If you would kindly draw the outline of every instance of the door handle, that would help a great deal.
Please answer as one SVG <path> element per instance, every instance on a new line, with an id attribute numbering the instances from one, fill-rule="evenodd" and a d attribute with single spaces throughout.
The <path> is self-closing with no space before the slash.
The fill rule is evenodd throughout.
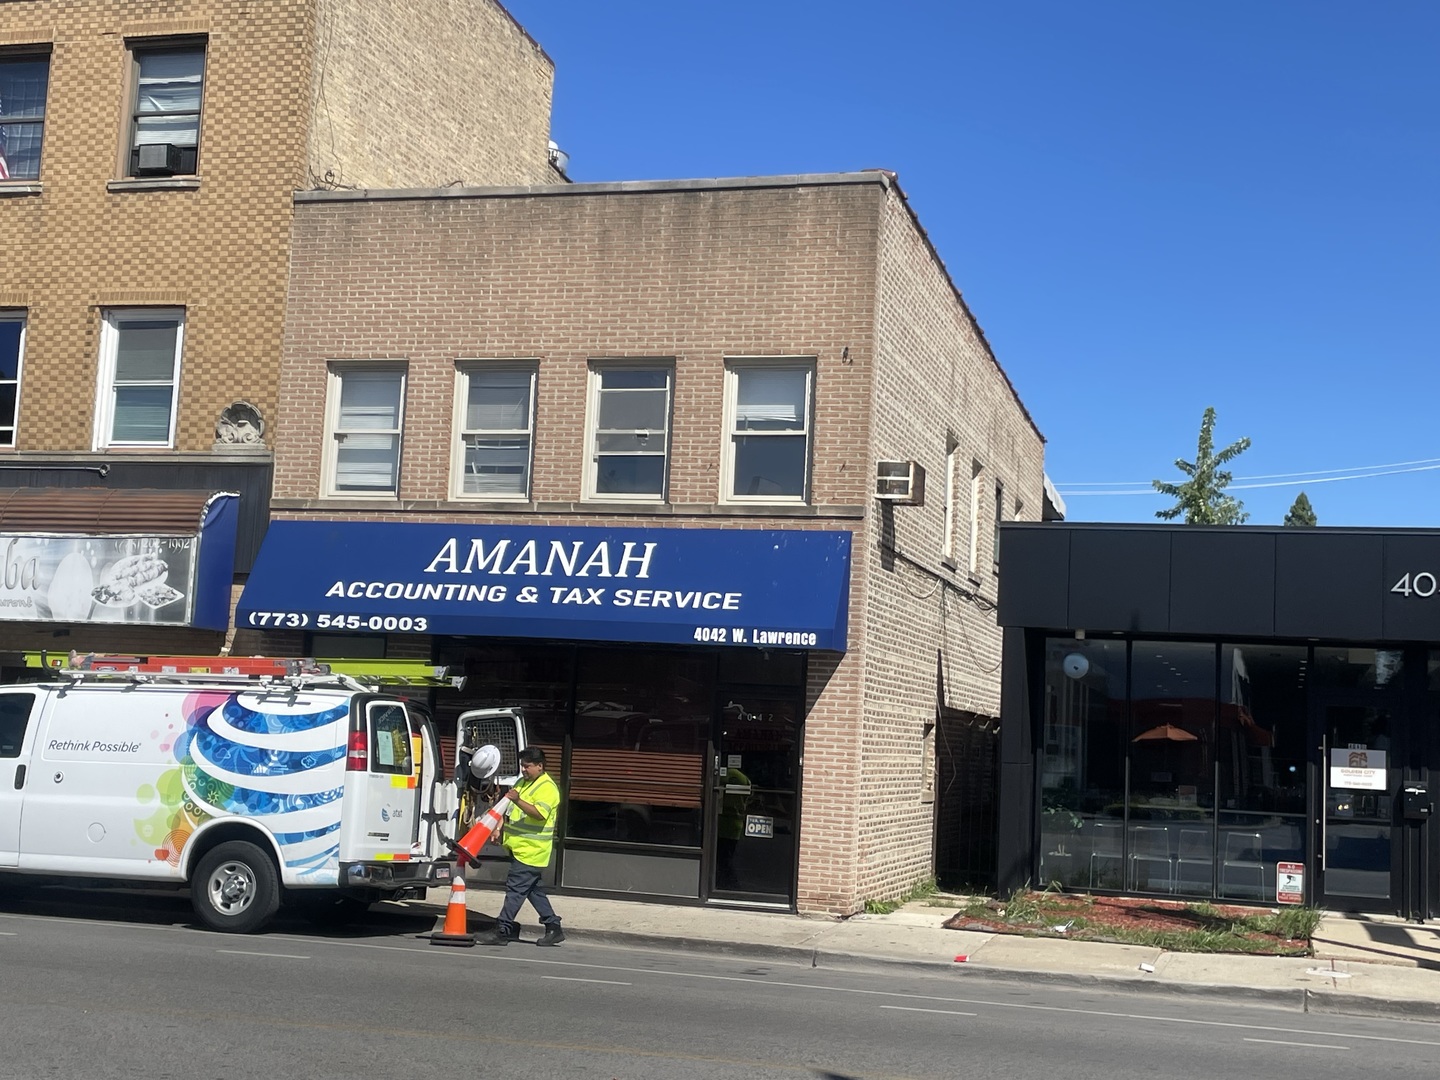
<path id="1" fill-rule="evenodd" d="M 17 790 L 23 789 L 27 765 L 21 764 L 17 766 L 14 781 L 14 788 Z"/>

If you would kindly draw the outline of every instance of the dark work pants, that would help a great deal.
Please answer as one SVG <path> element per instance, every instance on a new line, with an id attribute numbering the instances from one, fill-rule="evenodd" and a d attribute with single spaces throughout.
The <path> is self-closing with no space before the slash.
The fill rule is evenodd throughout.
<path id="1" fill-rule="evenodd" d="M 507 875 L 505 899 L 497 919 L 497 931 L 513 937 L 519 936 L 515 919 L 527 898 L 545 926 L 560 928 L 561 921 L 554 911 L 542 883 L 543 868 L 530 866 L 512 858 Z"/>

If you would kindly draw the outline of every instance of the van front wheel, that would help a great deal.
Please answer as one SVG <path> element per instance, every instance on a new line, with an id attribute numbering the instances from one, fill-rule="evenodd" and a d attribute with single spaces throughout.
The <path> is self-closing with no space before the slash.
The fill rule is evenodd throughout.
<path id="1" fill-rule="evenodd" d="M 217 846 L 201 859 L 192 881 L 192 904 L 200 920 L 211 929 L 233 933 L 249 933 L 260 929 L 278 910 L 280 903 L 280 889 L 275 865 L 267 853 L 254 844 L 244 841 L 228 841 Z"/>

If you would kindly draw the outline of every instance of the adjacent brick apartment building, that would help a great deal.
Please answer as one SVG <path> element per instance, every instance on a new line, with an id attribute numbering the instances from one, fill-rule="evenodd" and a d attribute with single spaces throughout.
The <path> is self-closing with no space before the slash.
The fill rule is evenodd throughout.
<path id="1" fill-rule="evenodd" d="M 554 65 L 494 0 L 435 0 L 413 7 L 382 0 L 8 0 L 0 5 L 0 225 L 13 247 L 0 272 L 0 542 L 17 541 L 17 573 L 0 580 L 0 649 L 45 647 L 214 652 L 223 644 L 234 572 L 247 570 L 267 523 L 293 201 L 296 189 L 465 183 L 545 185 L 564 181 L 549 160 L 548 135 Z M 169 578 L 140 595 L 119 577 L 154 574 L 166 564 Z"/>
<path id="2" fill-rule="evenodd" d="M 453 740 L 461 711 L 519 703 L 568 795 L 555 874 L 561 887 L 849 914 L 870 898 L 897 896 L 933 871 L 938 737 L 950 721 L 999 716 L 996 523 L 1044 517 L 1043 441 L 891 174 L 863 173 L 725 180 L 378 191 L 307 191 L 296 195 L 271 528 L 237 613 L 237 650 L 430 657 L 468 675 L 464 690 L 435 692 L 442 733 Z"/>

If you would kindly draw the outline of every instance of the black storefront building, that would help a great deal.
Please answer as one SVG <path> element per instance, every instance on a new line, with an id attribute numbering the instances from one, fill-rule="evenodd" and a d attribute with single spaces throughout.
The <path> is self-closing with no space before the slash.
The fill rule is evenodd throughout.
<path id="1" fill-rule="evenodd" d="M 1440 832 L 1432 822 L 1435 780 L 1440 779 L 1440 531 L 1085 524 L 1004 525 L 999 619 L 1004 629 L 999 867 L 1002 890 L 1041 881 L 1077 891 L 1143 894 L 1269 904 L 1302 902 L 1326 908 L 1427 918 L 1440 914 Z"/>

